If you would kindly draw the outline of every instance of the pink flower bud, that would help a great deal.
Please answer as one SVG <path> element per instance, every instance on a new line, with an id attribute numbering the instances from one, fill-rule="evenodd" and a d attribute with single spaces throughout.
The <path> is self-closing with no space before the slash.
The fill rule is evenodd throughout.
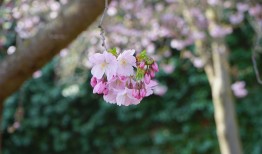
<path id="1" fill-rule="evenodd" d="M 95 87 L 97 83 L 97 81 L 96 77 L 92 77 L 90 83 L 92 87 Z"/>
<path id="2" fill-rule="evenodd" d="M 93 92 L 93 93 L 102 94 L 105 88 L 106 88 L 106 84 L 104 82 L 101 82 L 97 83 L 98 84 L 94 87 Z"/>
<path id="3" fill-rule="evenodd" d="M 132 94 L 133 97 L 136 98 L 139 96 L 139 90 L 135 89 L 133 89 Z"/>
<path id="4" fill-rule="evenodd" d="M 143 60 L 142 63 L 141 61 L 139 66 L 142 70 L 145 66 L 145 62 Z"/>
<path id="5" fill-rule="evenodd" d="M 142 98 L 145 97 L 146 93 L 146 90 L 145 89 L 141 89 L 140 91 L 140 95 Z"/>
<path id="6" fill-rule="evenodd" d="M 151 79 L 152 78 L 156 77 L 155 76 L 155 73 L 152 69 L 150 72 Z"/>
<path id="7" fill-rule="evenodd" d="M 151 80 L 151 77 L 147 72 L 144 77 L 144 82 L 147 84 L 149 84 Z"/>
<path id="8" fill-rule="evenodd" d="M 159 70 L 158 65 L 155 61 L 152 65 L 152 69 L 156 72 L 160 71 Z"/>

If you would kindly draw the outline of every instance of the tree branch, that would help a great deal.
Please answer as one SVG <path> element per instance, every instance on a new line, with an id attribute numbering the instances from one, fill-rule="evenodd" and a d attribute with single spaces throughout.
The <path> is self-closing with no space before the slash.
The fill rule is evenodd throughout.
<path id="1" fill-rule="evenodd" d="M 22 85 L 24 81 L 31 77 L 31 74 L 38 69 L 39 69 L 54 57 L 59 51 L 67 46 L 71 42 L 83 31 L 103 12 L 105 5 L 103 0 L 76 0 L 71 2 L 63 8 L 60 14 L 57 19 L 46 25 L 42 28 L 39 31 L 33 38 L 23 41 L 21 45 L 17 47 L 17 51 L 13 55 L 9 56 L 0 63 L 0 103 L 4 101 L 4 99 L 10 95 L 18 89 Z M 62 36 L 60 37 L 55 37 L 53 36 Z"/>

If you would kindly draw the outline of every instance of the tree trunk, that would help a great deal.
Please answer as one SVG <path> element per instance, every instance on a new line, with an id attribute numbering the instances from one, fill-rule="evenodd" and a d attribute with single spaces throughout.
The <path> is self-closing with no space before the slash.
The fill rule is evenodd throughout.
<path id="1" fill-rule="evenodd" d="M 223 41 L 218 39 L 211 44 L 213 60 L 214 70 L 215 77 L 214 75 L 213 80 L 211 87 L 212 91 L 213 102 L 215 113 L 215 120 L 217 129 L 217 133 L 220 147 L 221 154 L 242 154 L 241 145 L 239 138 L 238 131 L 237 122 L 235 116 L 235 112 L 234 101 L 232 96 L 229 69 L 228 59 L 226 46 L 225 46 Z"/>
<path id="2" fill-rule="evenodd" d="M 0 64 L 0 101 L 1 107 L 5 98 L 10 95 L 18 89 L 22 84 L 26 80 L 31 77 L 33 72 L 39 69 L 53 58 L 59 51 L 67 46 L 71 42 L 83 31 L 90 25 L 94 22 L 97 17 L 101 14 L 105 6 L 105 2 L 102 0 L 76 0 L 72 1 L 62 9 L 57 19 L 45 25 L 44 27 L 40 28 L 38 33 L 34 37 L 24 41 L 17 46 L 16 52 L 12 55 L 5 58 Z"/>
<path id="3" fill-rule="evenodd" d="M 238 134 L 238 129 L 237 122 L 235 118 L 235 112 L 234 101 L 232 96 L 229 69 L 227 48 L 224 42 L 223 38 L 219 39 L 211 39 L 211 48 L 212 52 L 209 52 L 209 40 L 196 40 L 195 45 L 196 51 L 201 58 L 204 63 L 205 61 L 204 70 L 207 75 L 209 83 L 211 87 L 215 116 L 214 114 L 217 129 L 217 133 L 221 154 L 242 154 L 242 149 L 240 140 Z M 184 18 L 186 19 L 190 26 L 192 32 L 200 31 L 193 21 L 189 11 L 190 7 L 182 0 L 179 2 L 184 6 L 183 11 Z M 213 26 L 217 19 L 216 14 L 213 8 L 207 8 L 206 13 L 207 17 L 209 20 L 209 30 L 212 30 Z"/>

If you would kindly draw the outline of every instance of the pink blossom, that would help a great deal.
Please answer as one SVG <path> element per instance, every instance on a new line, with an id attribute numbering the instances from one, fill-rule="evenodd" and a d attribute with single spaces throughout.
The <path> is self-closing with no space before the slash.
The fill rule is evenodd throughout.
<path id="1" fill-rule="evenodd" d="M 249 14 L 252 16 L 257 16 L 261 15 L 262 11 L 262 6 L 257 4 L 257 5 L 250 8 L 249 9 Z"/>
<path id="2" fill-rule="evenodd" d="M 174 48 L 178 50 L 181 50 L 185 48 L 186 46 L 185 42 L 181 40 L 177 40 L 173 39 L 171 42 L 171 44 L 170 44 L 172 48 Z"/>
<path id="3" fill-rule="evenodd" d="M 174 64 L 162 64 L 161 67 L 165 73 L 170 74 L 175 70 L 175 68 Z"/>
<path id="4" fill-rule="evenodd" d="M 143 60 L 139 65 L 139 66 L 142 70 L 145 66 L 145 62 Z"/>
<path id="5" fill-rule="evenodd" d="M 103 96 L 104 100 L 109 103 L 114 104 L 116 103 L 116 99 L 117 95 L 119 92 L 119 91 L 123 91 L 125 89 L 127 78 L 120 77 L 116 76 L 118 77 L 113 77 L 108 83 L 108 93 Z"/>
<path id="6" fill-rule="evenodd" d="M 243 81 L 238 81 L 234 83 L 234 85 L 233 83 L 231 87 L 234 95 L 239 98 L 241 98 L 245 97 L 248 93 L 248 92 L 245 87 L 245 82 Z"/>
<path id="7" fill-rule="evenodd" d="M 159 70 L 158 65 L 155 61 L 152 65 L 152 69 L 156 72 L 160 71 Z"/>
<path id="8" fill-rule="evenodd" d="M 38 78 L 42 76 L 42 71 L 40 70 L 36 71 L 33 73 L 33 78 Z"/>
<path id="9" fill-rule="evenodd" d="M 140 99 L 140 94 L 138 89 L 133 89 L 132 94 L 133 97 L 139 99 Z"/>
<path id="10" fill-rule="evenodd" d="M 212 6 L 214 6 L 219 4 L 219 0 L 208 0 L 208 4 Z"/>
<path id="11" fill-rule="evenodd" d="M 149 70 L 151 71 L 149 72 L 152 79 L 153 78 L 155 77 L 155 72 L 153 70 Z"/>
<path id="12" fill-rule="evenodd" d="M 236 6 L 238 11 L 243 12 L 247 11 L 249 9 L 249 5 L 244 3 L 237 3 L 237 5 Z"/>
<path id="13" fill-rule="evenodd" d="M 126 84 L 127 78 L 125 78 L 117 76 L 118 77 L 113 77 L 108 83 L 109 88 L 111 89 L 120 90 L 124 89 Z"/>
<path id="14" fill-rule="evenodd" d="M 112 104 L 116 104 L 116 99 L 118 92 L 117 90 L 113 89 L 109 89 L 108 92 L 108 94 L 103 96 L 104 100 L 108 103 Z"/>
<path id="15" fill-rule="evenodd" d="M 158 87 L 157 85 L 153 91 L 154 91 L 154 94 L 161 96 L 163 96 L 167 91 L 168 90 L 167 86 L 162 85 L 158 85 Z"/>
<path id="16" fill-rule="evenodd" d="M 136 66 L 136 59 L 133 55 L 135 52 L 135 50 L 125 50 L 124 52 L 119 55 L 117 59 L 118 63 L 118 67 L 117 72 L 118 75 L 129 76 L 134 74 L 134 68 L 132 68 Z"/>
<path id="17" fill-rule="evenodd" d="M 146 73 L 144 77 L 144 82 L 147 84 L 149 84 L 151 80 L 151 78 L 150 74 Z"/>
<path id="18" fill-rule="evenodd" d="M 116 98 L 117 105 L 122 106 L 120 105 L 128 106 L 134 104 L 132 105 L 136 105 L 140 103 L 141 99 L 137 99 L 133 97 L 132 92 L 132 90 L 127 88 L 126 87 L 123 91 L 119 92 Z"/>
<path id="19" fill-rule="evenodd" d="M 210 35 L 215 38 L 219 38 L 224 37 L 232 32 L 232 28 L 230 27 L 224 27 L 217 25 L 215 25 L 210 31 Z"/>
<path id="20" fill-rule="evenodd" d="M 204 64 L 202 60 L 199 58 L 194 58 L 193 61 L 193 65 L 197 68 L 203 68 Z"/>
<path id="21" fill-rule="evenodd" d="M 93 66 L 91 72 L 93 76 L 91 79 L 90 83 L 93 88 L 93 93 L 95 93 L 103 95 L 104 100 L 108 103 L 126 106 L 139 104 L 142 99 L 143 98 L 152 94 L 153 94 L 153 90 L 157 84 L 156 82 L 151 79 L 155 77 L 155 73 L 159 71 L 157 63 L 149 64 L 146 63 L 146 59 L 152 59 L 145 54 L 143 58 L 137 64 L 136 59 L 133 55 L 134 55 L 135 50 L 126 50 L 118 56 L 114 57 L 113 54 L 104 52 L 103 54 L 98 53 L 94 55 L 89 59 Z M 138 68 L 146 70 L 141 72 L 137 75 L 137 69 L 134 68 Z M 108 74 L 108 72 L 112 71 L 112 67 L 114 73 Z M 102 77 L 105 73 L 106 77 Z M 116 66 L 112 64 L 118 64 Z"/>
<path id="22" fill-rule="evenodd" d="M 98 79 L 100 79 L 102 78 L 105 73 L 107 77 L 107 80 L 110 80 L 115 74 L 116 76 L 117 66 L 117 62 L 116 57 L 111 54 L 112 53 L 104 52 L 103 54 L 97 53 L 90 57 L 89 59 L 92 64 L 94 64 L 94 65 L 91 71 L 92 75 Z"/>
<path id="23" fill-rule="evenodd" d="M 98 83 L 97 83 L 93 90 L 93 93 L 101 94 L 105 92 L 104 91 L 106 88 L 106 83 L 102 81 Z"/>
<path id="24" fill-rule="evenodd" d="M 97 81 L 96 77 L 92 77 L 90 83 L 92 87 L 95 87 L 98 81 Z"/>
<path id="25" fill-rule="evenodd" d="M 141 97 L 142 98 L 146 96 L 146 89 L 141 89 L 139 93 L 139 94 Z"/>
<path id="26" fill-rule="evenodd" d="M 231 23 L 235 25 L 239 24 L 243 21 L 244 17 L 243 13 L 239 13 L 231 15 L 229 19 Z"/>
<path id="27" fill-rule="evenodd" d="M 151 81 L 148 85 L 145 86 L 146 92 L 146 96 L 148 96 L 153 94 L 153 91 L 158 84 L 156 81 L 152 80 Z"/>

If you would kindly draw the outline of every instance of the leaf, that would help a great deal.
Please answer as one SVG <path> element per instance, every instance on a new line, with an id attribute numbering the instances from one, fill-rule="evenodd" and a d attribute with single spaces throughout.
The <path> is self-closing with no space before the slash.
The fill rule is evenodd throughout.
<path id="1" fill-rule="evenodd" d="M 145 72 L 146 71 L 140 68 L 138 68 L 136 74 L 136 80 L 141 80 L 144 76 Z"/>
<path id="2" fill-rule="evenodd" d="M 116 48 L 112 48 L 114 49 L 110 49 L 107 51 L 117 57 L 117 53 Z"/>

